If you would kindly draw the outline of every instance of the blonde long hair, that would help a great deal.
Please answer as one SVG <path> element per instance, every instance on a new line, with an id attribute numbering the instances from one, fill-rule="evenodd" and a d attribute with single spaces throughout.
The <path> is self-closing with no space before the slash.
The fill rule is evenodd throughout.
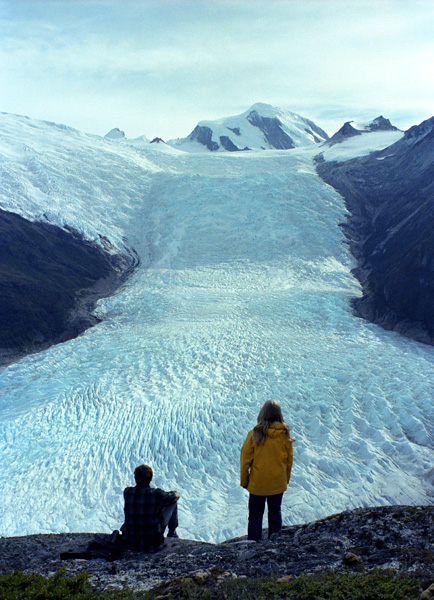
<path id="1" fill-rule="evenodd" d="M 290 435 L 289 426 L 285 423 L 280 405 L 277 401 L 273 400 L 266 401 L 261 409 L 257 418 L 257 425 L 254 427 L 252 437 L 254 443 L 260 445 L 265 443 L 267 431 L 272 424 L 276 422 L 282 423 L 284 426 L 286 439 L 293 441 Z"/>

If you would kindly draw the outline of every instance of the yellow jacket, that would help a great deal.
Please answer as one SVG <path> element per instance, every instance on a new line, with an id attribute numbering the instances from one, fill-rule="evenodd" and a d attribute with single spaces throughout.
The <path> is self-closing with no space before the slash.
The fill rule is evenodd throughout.
<path id="1" fill-rule="evenodd" d="M 265 496 L 278 494 L 285 491 L 290 478 L 293 460 L 293 453 L 292 442 L 285 437 L 285 426 L 281 423 L 275 422 L 267 430 L 265 443 L 258 445 L 252 439 L 253 429 L 249 432 L 241 450 L 241 476 L 240 485 L 255 495 Z"/>

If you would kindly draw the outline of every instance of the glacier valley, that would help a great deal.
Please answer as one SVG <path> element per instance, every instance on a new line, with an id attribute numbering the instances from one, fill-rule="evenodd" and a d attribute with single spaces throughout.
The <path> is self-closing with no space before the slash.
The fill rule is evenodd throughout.
<path id="1" fill-rule="evenodd" d="M 319 148 L 207 154 L 188 153 L 163 145 L 131 144 L 84 134 L 63 126 L 2 114 L 0 118 L 0 207 L 31 219 L 72 226 L 93 241 L 104 235 L 122 252 L 137 252 L 141 265 L 115 295 L 98 302 L 97 315 L 104 320 L 78 337 L 0 369 L 0 536 L 55 532 L 111 531 L 123 524 L 123 488 L 133 484 L 133 468 L 144 461 L 154 468 L 156 485 L 180 492 L 180 536 L 215 542 L 246 533 L 248 493 L 239 487 L 239 450 L 264 401 L 272 397 L 280 402 L 294 438 L 294 470 L 282 507 L 284 524 L 301 523 L 357 506 L 432 503 L 434 488 L 434 415 L 433 411 L 434 349 L 354 317 L 349 301 L 361 291 L 351 271 L 354 264 L 340 227 L 346 213 L 343 199 L 316 175 L 313 159 Z M 398 133 L 393 132 L 372 138 L 386 146 L 396 141 Z M 352 139 L 348 156 L 357 155 L 358 140 Z M 345 145 L 339 147 L 341 161 L 345 159 Z M 367 152 L 365 137 L 359 152 Z"/>

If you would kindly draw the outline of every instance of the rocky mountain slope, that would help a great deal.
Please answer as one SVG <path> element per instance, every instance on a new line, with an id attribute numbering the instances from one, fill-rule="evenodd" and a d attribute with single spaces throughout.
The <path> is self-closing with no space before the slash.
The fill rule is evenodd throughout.
<path id="1" fill-rule="evenodd" d="M 134 265 L 132 257 L 115 252 L 107 239 L 101 239 L 101 244 L 92 243 L 70 228 L 63 229 L 46 222 L 31 222 L 14 213 L 0 210 L 0 321 L 2 325 L 0 331 L 0 365 L 5 364 L 26 353 L 41 350 L 52 344 L 72 339 L 100 320 L 91 314 L 97 299 L 110 295 L 123 281 Z"/>
<path id="2" fill-rule="evenodd" d="M 318 161 L 317 170 L 321 177 L 343 195 L 351 215 L 345 229 L 352 251 L 360 266 L 354 271 L 363 286 L 363 297 L 353 302 L 358 314 L 388 329 L 393 329 L 417 340 L 432 344 L 434 340 L 434 313 L 433 309 L 434 289 L 434 231 L 432 227 L 432 217 L 434 213 L 434 117 L 408 130 L 400 140 L 384 150 L 365 156 L 344 161 Z"/>
<path id="3" fill-rule="evenodd" d="M 397 131 L 398 129 L 392 125 L 389 119 L 385 119 L 382 115 L 369 122 L 359 124 L 352 121 L 348 121 L 331 137 L 326 141 L 327 145 L 331 146 L 337 143 L 339 143 L 350 137 L 358 136 L 368 132 L 389 131 Z"/>

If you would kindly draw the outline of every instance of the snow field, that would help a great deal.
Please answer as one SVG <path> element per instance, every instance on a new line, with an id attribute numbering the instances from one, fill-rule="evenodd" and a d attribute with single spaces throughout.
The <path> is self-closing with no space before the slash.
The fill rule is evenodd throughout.
<path id="1" fill-rule="evenodd" d="M 122 525 L 122 489 L 133 482 L 133 469 L 143 461 L 154 467 L 156 485 L 180 492 L 180 536 L 217 542 L 247 532 L 247 493 L 238 486 L 239 450 L 265 399 L 279 399 L 296 441 L 293 477 L 283 503 L 284 524 L 303 522 L 360 505 L 432 502 L 432 486 L 427 475 L 433 464 L 433 432 L 432 399 L 434 350 L 353 317 L 348 299 L 361 292 L 350 271 L 353 265 L 338 225 L 346 216 L 342 199 L 314 175 L 311 153 L 299 151 L 227 155 L 169 153 L 117 143 L 52 126 L 8 117 L 2 123 L 1 201 L 21 214 L 48 215 L 53 222 L 70 224 L 92 238 L 103 234 L 119 247 L 135 248 L 142 264 L 118 293 L 99 302 L 97 310 L 104 321 L 77 338 L 0 370 L 0 493 L 0 534 L 7 535 L 57 531 L 109 531 Z M 32 149 L 31 165 L 22 161 L 22 140 Z"/>

